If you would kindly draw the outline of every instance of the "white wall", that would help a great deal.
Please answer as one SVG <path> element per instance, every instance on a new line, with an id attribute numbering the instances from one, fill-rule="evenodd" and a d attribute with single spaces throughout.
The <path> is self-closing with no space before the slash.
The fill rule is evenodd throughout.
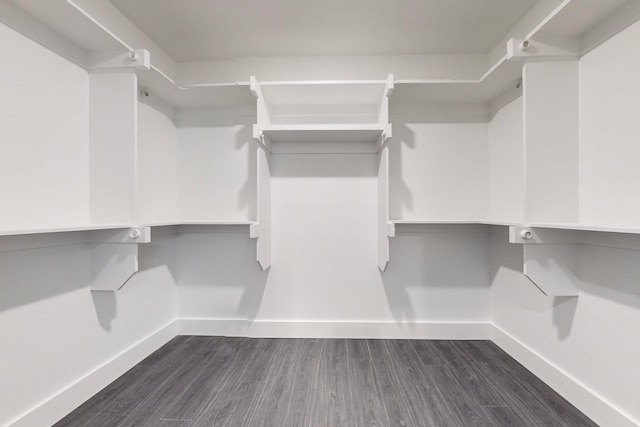
<path id="1" fill-rule="evenodd" d="M 255 153 L 256 147 L 253 141 L 250 125 L 230 125 L 205 128 L 177 128 L 178 138 L 179 209 L 178 214 L 180 219 L 195 221 L 203 221 L 256 220 L 256 186 Z"/>
<path id="2" fill-rule="evenodd" d="M 402 116 L 394 116 L 393 121 L 393 137 L 390 145 L 390 219 L 423 220 L 475 221 L 487 219 L 489 211 L 489 185 L 488 166 L 489 162 L 488 123 L 421 123 L 413 121 L 403 121 Z"/>
<path id="3" fill-rule="evenodd" d="M 174 124 L 164 115 L 146 104 L 138 103 L 138 112 L 137 177 L 138 181 L 137 198 L 137 223 L 175 222 L 178 217 L 178 167 L 177 134 Z"/>
<path id="4" fill-rule="evenodd" d="M 521 96 L 498 111 L 489 124 L 489 217 L 490 221 L 520 223 L 524 220 L 525 206 L 524 157 L 523 134 L 523 104 Z"/>
<path id="5" fill-rule="evenodd" d="M 130 224 L 135 221 L 136 197 L 136 173 L 138 112 L 137 91 L 137 77 L 133 69 L 125 72 L 104 72 L 92 73 L 89 80 L 90 100 L 89 106 L 90 116 L 90 222 L 94 224 Z"/>
<path id="6" fill-rule="evenodd" d="M 0 253 L 1 286 L 0 291 L 0 335 L 2 339 L 0 387 L 0 425 L 4 425 L 59 393 L 172 321 L 176 315 L 175 305 L 174 266 L 166 261 L 174 257 L 175 246 L 172 240 L 157 236 L 154 242 L 140 247 L 140 272 L 130 280 L 122 290 L 116 293 L 90 291 L 90 253 L 88 244 L 72 245 Z"/>
<path id="7" fill-rule="evenodd" d="M 262 273 L 255 262 L 255 244 L 241 228 L 229 229 L 229 233 L 189 233 L 180 235 L 178 246 L 179 286 L 179 317 L 194 319 L 246 319 L 257 322 L 334 322 L 342 324 L 354 322 L 486 322 L 489 317 L 489 282 L 486 233 L 457 228 L 408 230 L 392 240 L 390 265 L 383 274 L 377 267 L 376 238 L 377 156 L 369 154 L 283 155 L 272 155 L 272 268 Z M 372 337 L 385 333 L 373 326 L 368 332 Z M 281 325 L 276 333 L 287 334 L 287 327 Z"/>
<path id="8" fill-rule="evenodd" d="M 640 37 L 640 23 L 636 23 L 580 59 L 580 222 L 588 223 L 638 226 L 638 213 L 640 209 L 640 168 L 638 164 L 640 149 L 638 142 L 640 131 L 640 89 L 637 79 L 640 74 L 640 57 L 631 53 L 629 49 Z"/>
<path id="9" fill-rule="evenodd" d="M 640 291 L 637 282 L 640 252 L 586 245 L 581 248 L 579 268 L 579 298 L 559 297 L 551 298 L 544 295 L 521 273 L 522 263 L 521 247 L 509 244 L 507 234 L 494 234 L 493 239 L 493 282 L 491 292 L 491 310 L 493 323 L 566 374 L 636 421 L 640 422 L 640 407 L 636 404 L 640 392 L 640 372 L 637 362 L 640 358 Z M 593 406 L 581 406 L 580 409 L 604 425 L 615 425 L 598 418 Z"/>
<path id="10" fill-rule="evenodd" d="M 637 363 L 640 358 L 640 290 L 637 283 L 640 261 L 640 251 L 589 245 L 581 245 L 579 259 L 579 294 L 577 298 L 545 297 L 519 271 L 522 259 L 520 249 L 508 244 L 506 235 L 495 235 L 492 247 L 494 256 L 491 310 L 494 324 L 515 338 L 535 353 L 618 410 L 636 423 L 640 425 L 640 370 Z M 629 47 L 640 37 L 640 24 L 636 24 L 580 59 L 580 162 L 579 166 L 580 190 L 580 221 L 586 223 L 638 225 L 638 195 L 640 191 L 640 173 L 638 167 L 638 148 L 640 97 L 635 80 L 640 70 L 640 62 L 636 56 L 629 54 Z M 583 400 L 579 408 L 603 425 L 622 425 L 623 420 L 614 421 L 596 405 Z"/>
<path id="11" fill-rule="evenodd" d="M 77 244 L 0 252 L 0 425 L 5 425 L 44 403 L 171 322 L 176 317 L 174 268 L 175 248 L 172 236 L 154 232 L 154 242 L 140 247 L 140 270 L 119 293 L 91 292 L 91 254 L 89 244 Z M 0 24 L 0 80 L 0 195 L 0 229 L 50 227 L 87 224 L 89 219 L 89 78 L 86 72 Z M 30 419 L 31 425 L 47 425 L 73 408 L 64 406 L 89 396 L 71 392 L 70 397 L 57 401 Z M 35 236 L 0 237 L 19 245 L 39 238 Z M 105 385 L 99 381 L 80 389 L 90 393 Z"/>
<path id="12" fill-rule="evenodd" d="M 87 224 L 89 219 L 89 81 L 87 72 L 5 26 L 0 23 L 0 82 L 0 195 L 0 229 L 45 228 L 66 225 Z"/>
<path id="13" fill-rule="evenodd" d="M 574 223 L 578 221 L 579 171 L 578 163 L 579 149 L 579 106 L 578 61 L 549 61 L 547 62 L 525 62 L 523 67 L 524 137 L 526 185 L 526 221 L 533 223 Z"/>
<path id="14" fill-rule="evenodd" d="M 391 241 L 389 266 L 383 275 L 386 296 L 389 306 L 396 320 L 442 322 L 488 322 L 490 317 L 488 235 L 482 228 L 462 225 L 441 225 L 421 226 L 396 226 L 396 236 Z"/>

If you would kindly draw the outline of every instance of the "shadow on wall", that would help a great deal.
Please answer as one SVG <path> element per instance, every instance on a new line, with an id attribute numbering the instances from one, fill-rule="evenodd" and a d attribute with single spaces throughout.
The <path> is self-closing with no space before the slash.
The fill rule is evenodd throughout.
<path id="1" fill-rule="evenodd" d="M 549 312 L 551 321 L 557 331 L 558 340 L 565 341 L 571 334 L 576 311 L 579 303 L 579 298 L 573 297 L 549 297 L 542 293 L 535 284 L 530 281 L 523 273 L 523 245 L 508 243 L 508 232 L 505 228 L 491 235 L 491 272 L 492 294 L 504 304 L 512 305 L 526 312 L 537 313 Z"/>
<path id="2" fill-rule="evenodd" d="M 90 273 L 91 261 L 88 243 L 34 249 L 0 252 L 0 313 L 15 308 L 51 298 L 87 287 L 90 282 Z"/>
<path id="3" fill-rule="evenodd" d="M 424 128 L 416 134 L 415 125 L 422 124 L 437 125 L 432 129 L 442 129 L 442 125 L 454 123 L 461 124 L 486 123 L 488 118 L 482 107 L 470 105 L 468 109 L 453 108 L 444 105 L 428 108 L 413 106 L 409 111 L 401 106 L 390 118 L 393 125 L 393 137 L 389 145 L 390 163 L 390 218 L 395 219 L 403 218 L 403 213 L 415 214 L 416 204 L 420 204 L 420 196 L 416 202 L 410 185 L 402 176 L 402 172 L 415 182 L 417 178 L 422 180 L 422 186 L 437 186 L 450 184 L 440 170 L 438 179 L 442 179 L 443 183 L 435 183 L 431 181 L 437 176 L 429 169 L 435 165 L 442 164 L 441 156 L 448 150 L 441 150 L 449 137 L 442 141 L 435 140 L 431 132 L 424 134 Z M 409 155 L 423 155 L 425 149 L 433 150 L 433 155 L 427 157 L 421 162 L 417 163 L 402 157 Z M 455 175 L 463 167 L 452 164 L 451 173 Z M 443 208 L 439 206 L 431 206 L 430 210 L 437 212 Z M 446 161 L 456 161 L 448 152 Z M 419 215 L 424 217 L 427 212 L 423 212 Z"/>
<path id="4" fill-rule="evenodd" d="M 106 331 L 110 331 L 112 328 L 112 322 L 117 316 L 117 300 L 114 292 L 104 291 L 93 291 L 91 295 L 95 309 L 97 318 L 101 328 Z"/>
<path id="5" fill-rule="evenodd" d="M 486 321 L 489 317 L 489 296 L 490 283 L 487 233 L 468 231 L 455 231 L 449 227 L 441 228 L 436 226 L 422 232 L 405 232 L 399 231 L 391 241 L 391 260 L 386 271 L 381 273 L 384 288 L 391 313 L 397 322 L 428 321 Z"/>
<path id="6" fill-rule="evenodd" d="M 552 298 L 552 303 L 553 323 L 557 330 L 559 340 L 563 341 L 570 336 L 577 307 L 578 302 L 578 298 L 574 297 L 563 297 L 560 296 Z"/>
<path id="7" fill-rule="evenodd" d="M 389 184 L 390 194 L 389 201 L 390 205 L 389 208 L 390 218 L 401 218 L 404 211 L 413 211 L 413 196 L 410 188 L 407 183 L 402 177 L 401 173 L 402 167 L 402 163 L 403 144 L 411 148 L 415 148 L 415 134 L 405 123 L 393 120 L 393 137 L 389 144 Z"/>
<path id="8" fill-rule="evenodd" d="M 240 189 L 238 197 L 238 211 L 248 210 L 250 218 L 255 218 L 257 209 L 256 202 L 257 171 L 256 167 L 257 161 L 257 145 L 252 136 L 252 124 L 243 124 L 237 132 L 235 138 L 235 146 L 236 150 L 243 150 L 248 144 L 247 169 L 249 173 L 245 182 Z"/>
<path id="9" fill-rule="evenodd" d="M 637 282 L 640 275 L 640 251 L 587 245 L 581 245 L 579 269 L 581 290 L 618 303 L 640 310 L 640 287 Z"/>
<path id="10" fill-rule="evenodd" d="M 157 227 L 152 229 L 152 242 L 138 245 L 138 271 L 124 284 L 123 288 L 130 286 L 135 286 L 135 276 L 154 270 L 160 275 L 155 277 L 154 283 L 165 282 L 164 278 L 167 278 L 166 282 L 172 283 L 176 283 L 177 277 L 175 262 L 176 249 L 175 242 L 175 232 L 174 227 L 169 226 L 167 227 Z M 112 330 L 112 323 L 116 318 L 118 314 L 117 305 L 117 291 L 113 292 L 109 291 L 92 291 L 91 294 L 97 318 L 101 327 L 106 331 Z"/>
<path id="11" fill-rule="evenodd" d="M 269 272 L 260 269 L 256 260 L 256 247 L 255 240 L 249 238 L 248 226 L 226 226 L 213 233 L 213 227 L 209 227 L 207 232 L 194 232 L 179 234 L 178 245 L 179 284 L 178 288 L 179 302 L 179 316 L 183 317 L 255 320 L 261 305 Z"/>

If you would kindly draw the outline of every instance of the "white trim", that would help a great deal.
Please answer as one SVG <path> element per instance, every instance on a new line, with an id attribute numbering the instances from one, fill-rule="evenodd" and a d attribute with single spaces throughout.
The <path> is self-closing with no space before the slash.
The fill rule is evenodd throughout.
<path id="1" fill-rule="evenodd" d="M 105 387 L 176 336 L 177 330 L 176 322 L 173 321 L 144 338 L 136 344 L 123 351 L 119 354 L 47 400 L 38 404 L 31 410 L 12 421 L 8 425 L 14 427 L 42 426 L 54 424 L 68 414 Z"/>
<path id="2" fill-rule="evenodd" d="M 295 321 L 262 320 L 252 321 L 240 319 L 182 318 L 177 320 L 179 335 L 208 335 L 289 338 L 344 338 L 397 339 L 455 339 L 459 340 L 482 339 L 490 339 L 492 328 L 491 323 L 475 322 L 462 323 L 440 322 L 364 322 L 342 321 L 311 321 L 307 320 Z"/>
<path id="3" fill-rule="evenodd" d="M 539 354 L 494 324 L 490 335 L 492 341 L 549 386 L 595 422 L 602 426 L 631 427 L 640 425 L 640 420 L 635 422 L 621 410 L 603 398 L 576 379 L 556 366 Z"/>

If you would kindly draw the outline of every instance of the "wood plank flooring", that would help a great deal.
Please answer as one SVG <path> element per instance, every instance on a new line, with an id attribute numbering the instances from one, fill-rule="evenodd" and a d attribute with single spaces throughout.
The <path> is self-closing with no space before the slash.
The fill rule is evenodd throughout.
<path id="1" fill-rule="evenodd" d="M 59 422 L 55 426 L 178 426 L 182 427 L 211 426 L 293 426 L 454 426 L 596 426 L 589 419 L 490 341 L 445 341 L 310 339 L 264 339 L 179 336 L 148 357 Z"/>

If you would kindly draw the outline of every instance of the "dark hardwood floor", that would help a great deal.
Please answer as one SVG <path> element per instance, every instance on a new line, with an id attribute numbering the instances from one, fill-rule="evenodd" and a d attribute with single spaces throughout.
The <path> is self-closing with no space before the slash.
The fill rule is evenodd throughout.
<path id="1" fill-rule="evenodd" d="M 311 339 L 263 339 L 179 336 L 154 353 L 59 422 L 56 426 L 275 426 L 382 426 L 595 426 L 589 419 L 490 341 L 442 341 Z"/>

